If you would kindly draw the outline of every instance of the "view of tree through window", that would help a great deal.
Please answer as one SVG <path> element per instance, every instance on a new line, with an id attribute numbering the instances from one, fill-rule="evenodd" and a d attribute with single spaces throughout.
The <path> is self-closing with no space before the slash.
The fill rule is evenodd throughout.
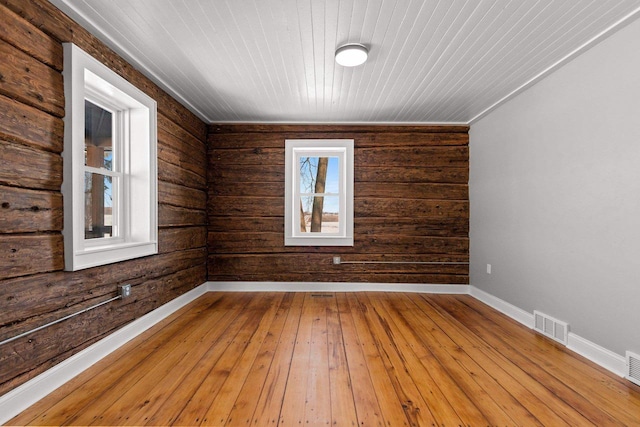
<path id="1" fill-rule="evenodd" d="M 300 232 L 309 232 L 337 233 L 339 229 L 339 157 L 299 157 L 300 189 Z"/>

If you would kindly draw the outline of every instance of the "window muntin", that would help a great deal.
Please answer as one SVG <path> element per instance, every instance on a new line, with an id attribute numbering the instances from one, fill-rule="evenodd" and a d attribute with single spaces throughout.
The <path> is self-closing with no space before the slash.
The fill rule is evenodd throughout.
<path id="1" fill-rule="evenodd" d="M 285 212 L 285 245 L 320 245 L 343 246 L 353 245 L 353 140 L 286 140 L 286 164 L 285 177 L 287 190 Z"/>

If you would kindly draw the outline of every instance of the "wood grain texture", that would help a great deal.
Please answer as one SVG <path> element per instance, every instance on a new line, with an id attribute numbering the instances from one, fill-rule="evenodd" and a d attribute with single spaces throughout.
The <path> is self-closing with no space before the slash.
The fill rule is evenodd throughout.
<path id="1" fill-rule="evenodd" d="M 48 231 L 61 231 L 63 226 L 62 197 L 59 192 L 28 190 L 23 188 L 9 187 L 0 185 L 0 225 L 0 234 Z"/>
<path id="2" fill-rule="evenodd" d="M 0 8 L 0 141 L 0 339 L 9 338 L 113 297 L 119 284 L 130 283 L 133 287 L 133 298 L 127 301 L 118 301 L 7 344 L 0 350 L 0 395 L 43 372 L 117 329 L 206 281 L 206 125 L 140 73 L 46 0 L 2 0 Z M 62 42 L 73 42 L 158 101 L 159 121 L 159 255 L 75 272 L 63 272 L 62 214 L 63 132 L 64 101 L 62 71 Z"/>
<path id="3" fill-rule="evenodd" d="M 332 255 L 341 255 L 344 260 L 383 261 L 382 254 L 406 262 L 431 262 L 454 256 L 454 262 L 467 262 L 469 250 L 468 149 L 468 126 L 395 126 L 211 125 L 208 134 L 209 156 L 207 215 L 208 221 L 209 279 L 230 281 L 318 281 L 468 284 L 468 266 L 453 267 L 421 264 L 371 265 L 365 266 L 331 265 Z M 354 227 L 354 247 L 284 247 L 284 140 L 299 138 L 352 138 L 355 144 Z"/>
<path id="4" fill-rule="evenodd" d="M 640 387 L 616 376 L 468 296 L 391 293 L 208 293 L 101 361 L 9 422 L 13 425 L 278 425 L 399 426 L 448 425 L 581 426 L 592 425 L 631 426 L 640 423 Z"/>

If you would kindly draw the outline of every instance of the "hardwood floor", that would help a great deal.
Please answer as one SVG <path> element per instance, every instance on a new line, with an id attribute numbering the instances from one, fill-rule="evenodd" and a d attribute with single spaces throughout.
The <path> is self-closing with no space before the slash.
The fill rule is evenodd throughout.
<path id="1" fill-rule="evenodd" d="M 640 387 L 613 375 L 468 296 L 386 293 L 208 293 L 117 351 L 12 420 L 9 424 L 62 425 L 271 425 L 450 426 L 589 426 L 640 425 Z"/>

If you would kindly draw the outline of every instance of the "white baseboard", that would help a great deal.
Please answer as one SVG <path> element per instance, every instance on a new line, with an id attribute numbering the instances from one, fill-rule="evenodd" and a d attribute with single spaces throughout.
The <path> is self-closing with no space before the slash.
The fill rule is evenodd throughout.
<path id="1" fill-rule="evenodd" d="M 470 286 L 470 295 L 482 302 L 519 322 L 524 325 L 532 329 L 534 325 L 534 318 L 533 314 L 492 295 L 474 286 Z"/>
<path id="2" fill-rule="evenodd" d="M 162 320 L 208 291 L 205 283 L 132 322 L 92 345 L 0 397 L 0 424 L 3 424 L 88 368 L 115 350 Z"/>
<path id="3" fill-rule="evenodd" d="M 581 337 L 569 331 L 567 348 L 568 348 L 617 375 L 624 378 L 626 375 L 626 358 Z"/>
<path id="4" fill-rule="evenodd" d="M 358 283 L 336 282 L 237 282 L 211 281 L 207 283 L 209 291 L 266 292 L 359 292 L 370 291 L 393 292 L 428 293 L 455 294 L 469 294 L 469 285 L 454 285 L 391 283 Z"/>
<path id="5" fill-rule="evenodd" d="M 617 375 L 623 377 L 626 375 L 626 358 L 596 344 L 569 331 L 567 348 L 577 353 Z M 534 328 L 534 318 L 533 314 L 511 304 L 473 286 L 470 286 L 470 295 L 491 307 L 499 311 L 530 328 Z"/>

